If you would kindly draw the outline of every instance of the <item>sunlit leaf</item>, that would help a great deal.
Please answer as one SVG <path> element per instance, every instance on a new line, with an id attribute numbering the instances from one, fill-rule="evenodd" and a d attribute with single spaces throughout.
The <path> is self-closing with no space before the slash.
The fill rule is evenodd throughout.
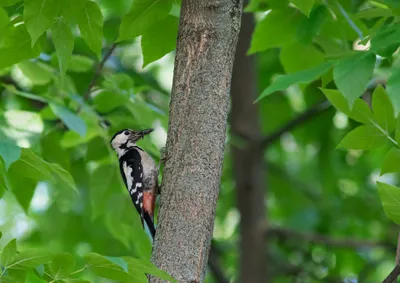
<path id="1" fill-rule="evenodd" d="M 393 131 L 396 127 L 396 121 L 393 106 L 383 87 L 380 84 L 375 90 L 373 94 L 372 101 L 372 106 L 374 117 L 380 127 L 384 130 L 389 133 Z"/>
<path id="2" fill-rule="evenodd" d="M 383 145 L 387 141 L 387 137 L 373 125 L 364 125 L 358 127 L 347 134 L 342 140 L 338 146 L 339 148 L 358 149 L 370 150 L 378 147 Z"/>
<path id="3" fill-rule="evenodd" d="M 39 265 L 48 263 L 51 259 L 51 258 L 50 254 L 41 250 L 37 249 L 38 250 L 28 250 L 22 251 L 16 255 L 14 262 L 7 267 L 9 268 L 20 269 L 21 267 L 30 268 L 34 268 Z"/>
<path id="4" fill-rule="evenodd" d="M 60 20 L 57 20 L 51 27 L 52 36 L 53 42 L 55 46 L 58 61 L 61 74 L 63 74 L 67 71 L 69 61 L 72 55 L 74 44 L 74 38 L 72 34 L 71 29 L 67 24 Z"/>
<path id="5" fill-rule="evenodd" d="M 378 190 L 381 200 L 383 208 L 386 214 L 389 218 L 390 219 L 397 224 L 400 224 L 400 188 L 387 184 L 381 182 L 377 182 Z"/>
<path id="6" fill-rule="evenodd" d="M 5 246 L 1 254 L 1 265 L 4 267 L 8 267 L 11 263 L 15 262 L 14 261 L 17 253 L 16 240 L 17 239 L 13 239 Z"/>
<path id="7" fill-rule="evenodd" d="M 52 75 L 50 71 L 42 67 L 39 63 L 30 61 L 24 61 L 22 62 L 21 62 L 16 65 L 24 75 L 25 76 L 35 85 L 43 85 L 47 84 L 51 81 L 52 77 Z"/>

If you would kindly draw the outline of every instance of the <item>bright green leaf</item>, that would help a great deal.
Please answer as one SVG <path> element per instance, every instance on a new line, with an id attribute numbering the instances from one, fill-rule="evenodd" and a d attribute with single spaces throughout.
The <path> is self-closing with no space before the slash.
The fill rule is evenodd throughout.
<path id="1" fill-rule="evenodd" d="M 9 264 L 8 268 L 20 269 L 21 267 L 24 268 L 34 268 L 41 264 L 45 264 L 49 262 L 51 260 L 51 256 L 48 253 L 41 250 L 27 250 L 21 252 L 16 255 L 14 262 L 10 265 Z"/>
<path id="2" fill-rule="evenodd" d="M 91 71 L 93 68 L 95 62 L 94 61 L 94 60 L 88 57 L 80 55 L 72 55 L 71 59 L 68 65 L 68 70 L 72 72 L 82 73 Z"/>
<path id="3" fill-rule="evenodd" d="M 21 148 L 16 145 L 16 144 L 9 141 L 0 141 L 0 155 L 4 161 L 6 170 L 8 170 L 8 169 L 12 163 L 19 159 L 21 152 Z"/>
<path id="4" fill-rule="evenodd" d="M 94 253 L 89 253 L 86 257 L 87 262 L 89 266 L 89 269 L 97 275 L 102 277 L 118 281 L 125 283 L 125 282 L 129 283 L 133 282 L 142 283 L 147 283 L 147 277 L 139 273 L 133 274 L 125 272 L 123 268 L 104 257 L 98 254 Z"/>
<path id="5" fill-rule="evenodd" d="M 324 61 L 324 54 L 312 45 L 306 45 L 302 43 L 298 42 L 293 44 L 289 46 L 283 47 L 280 54 L 280 60 L 287 74 L 288 73 L 293 73 L 308 69 L 321 65 Z M 299 56 L 300 53 L 303 56 Z"/>
<path id="6" fill-rule="evenodd" d="M 357 149 L 369 150 L 374 149 L 382 145 L 386 142 L 386 136 L 380 131 L 372 125 L 362 125 L 353 130 L 346 135 L 342 140 L 338 146 L 338 148 Z"/>
<path id="7" fill-rule="evenodd" d="M 50 71 L 41 66 L 41 64 L 36 62 L 28 61 L 25 61 L 21 62 L 16 65 L 18 68 L 24 75 L 26 77 L 31 81 L 33 85 L 44 85 L 48 84 L 51 80 L 52 79 L 52 75 Z"/>
<path id="8" fill-rule="evenodd" d="M 382 175 L 387 173 L 391 173 L 400 172 L 400 150 L 394 147 L 392 147 L 388 153 L 387 153 L 383 162 L 380 174 Z"/>
<path id="9" fill-rule="evenodd" d="M 101 52 L 103 35 L 103 16 L 99 7 L 96 3 L 92 1 L 85 2 L 84 8 L 79 10 L 77 18 L 78 18 L 78 23 L 82 38 L 84 39 L 87 44 L 100 60 L 101 56 Z"/>
<path id="10" fill-rule="evenodd" d="M 17 252 L 16 239 L 14 239 L 10 241 L 4 248 L 1 255 L 1 265 L 4 267 L 8 267 L 15 259 Z"/>
<path id="11" fill-rule="evenodd" d="M 141 44 L 143 55 L 143 67 L 161 58 L 165 55 L 172 51 L 176 48 L 176 42 L 179 20 L 179 18 L 172 16 L 168 16 L 158 24 L 154 26 L 144 33 L 141 40 Z"/>
<path id="12" fill-rule="evenodd" d="M 375 90 L 373 94 L 372 101 L 372 106 L 374 117 L 376 121 L 380 126 L 384 130 L 389 133 L 393 131 L 396 127 L 396 121 L 393 106 L 390 100 L 383 87 L 380 84 Z"/>
<path id="13" fill-rule="evenodd" d="M 390 219 L 397 224 L 400 224 L 400 188 L 387 184 L 379 182 L 377 182 L 378 191 L 380 196 L 383 208 L 385 212 L 389 219 Z"/>
<path id="14" fill-rule="evenodd" d="M 339 60 L 337 64 L 334 67 L 333 72 L 334 80 L 339 90 L 341 91 L 348 101 L 351 108 L 356 99 L 362 95 L 365 90 L 372 75 L 375 64 L 375 54 L 369 53 L 357 52 L 352 56 Z"/>
<path id="15" fill-rule="evenodd" d="M 307 16 L 309 16 L 312 9 L 315 1 L 313 0 L 290 0 L 297 8 Z"/>
<path id="16" fill-rule="evenodd" d="M 297 40 L 296 39 L 297 27 L 301 19 L 301 16 L 296 9 L 286 9 L 282 10 L 273 10 L 269 13 L 266 16 L 263 20 L 257 23 L 255 30 L 253 34 L 250 48 L 248 53 L 251 54 L 265 50 L 272 47 L 281 47 L 289 44 Z"/>
<path id="17" fill-rule="evenodd" d="M 63 122 L 68 128 L 78 133 L 82 137 L 86 135 L 87 129 L 85 122 L 85 121 L 74 113 L 64 106 L 56 103 L 50 103 L 50 106 L 52 110 Z"/>
<path id="18" fill-rule="evenodd" d="M 396 129 L 395 138 L 396 142 L 400 145 L 400 115 L 398 115 L 397 120 Z"/>
<path id="19" fill-rule="evenodd" d="M 286 89 L 292 85 L 298 83 L 309 83 L 315 80 L 325 73 L 329 71 L 329 70 L 333 65 L 333 61 L 328 61 L 321 65 L 310 69 L 301 71 L 293 74 L 278 76 L 271 84 L 271 85 L 267 87 L 257 99 L 257 101 L 277 91 L 280 91 Z"/>
<path id="20" fill-rule="evenodd" d="M 1 0 L 0 2 L 0 6 L 7 7 L 7 6 L 11 6 L 21 1 L 22 0 Z"/>
<path id="21" fill-rule="evenodd" d="M 394 67 L 392 67 L 391 72 L 391 74 L 388 80 L 386 89 L 387 93 L 391 100 L 393 104 L 396 113 L 399 113 L 400 109 L 400 95 L 398 95 L 400 92 L 400 68 Z"/>
<path id="22" fill-rule="evenodd" d="M 120 28 L 120 33 L 117 41 L 132 39 L 142 34 L 151 27 L 156 24 L 163 19 L 167 17 L 171 9 L 173 4 L 173 0 L 138 0 L 133 2 L 132 6 L 128 14 L 123 17 Z"/>
<path id="23" fill-rule="evenodd" d="M 70 28 L 67 24 L 60 20 L 51 25 L 51 29 L 53 42 L 55 46 L 61 74 L 65 74 L 68 67 L 68 63 L 72 55 L 74 44 L 74 39 Z"/>
<path id="24" fill-rule="evenodd" d="M 1 37 L 0 48 L 0 68 L 7 67 L 18 62 L 36 57 L 40 54 L 43 40 L 39 40 L 32 48 L 30 42 L 30 37 L 28 33 L 24 24 L 20 24 L 16 26 L 10 25 L 5 29 L 4 35 Z"/>
<path id="25" fill-rule="evenodd" d="M 50 272 L 54 277 L 55 278 L 64 278 L 69 276 L 72 272 L 75 264 L 74 259 L 72 255 L 67 253 L 61 253 L 63 254 L 58 254 L 52 257 L 52 259 L 50 263 L 49 264 L 49 268 Z"/>
<path id="26" fill-rule="evenodd" d="M 32 39 L 32 46 L 35 44 L 39 37 L 43 35 L 46 31 L 46 30 L 50 28 L 54 21 L 57 16 L 59 7 L 60 0 L 24 0 L 24 22 L 26 23 L 27 29 Z"/>
<path id="27" fill-rule="evenodd" d="M 130 273 L 134 273 L 143 272 L 152 275 L 169 282 L 177 282 L 177 280 L 176 280 L 166 272 L 162 270 L 157 268 L 154 264 L 149 261 L 144 260 L 131 257 L 123 257 L 123 258 L 128 265 L 129 271 Z"/>

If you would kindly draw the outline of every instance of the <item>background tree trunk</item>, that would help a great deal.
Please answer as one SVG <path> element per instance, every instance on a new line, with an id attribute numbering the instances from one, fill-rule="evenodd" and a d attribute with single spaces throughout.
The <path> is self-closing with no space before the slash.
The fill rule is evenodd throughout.
<path id="1" fill-rule="evenodd" d="M 168 136 L 166 149 L 167 159 L 164 171 L 159 219 L 152 260 L 160 268 L 168 272 L 180 282 L 203 282 L 205 275 L 209 248 L 213 230 L 215 211 L 220 182 L 226 131 L 229 91 L 232 73 L 232 68 L 240 25 L 242 6 L 242 0 L 183 0 L 178 36 L 173 86 L 171 97 Z M 161 280 L 152 278 L 150 282 L 161 282 Z"/>
<path id="2" fill-rule="evenodd" d="M 232 84 L 232 100 L 231 123 L 233 133 L 246 138 L 247 142 L 243 147 L 233 147 L 232 151 L 233 157 L 233 167 L 237 193 L 237 206 L 241 215 L 240 228 L 240 283 L 266 283 L 266 269 L 267 265 L 265 232 L 267 223 L 266 214 L 266 171 L 263 159 L 264 153 L 260 143 L 261 139 L 258 105 L 253 103 L 257 96 L 256 67 L 254 61 L 254 56 L 246 56 L 254 26 L 253 14 L 245 13 L 242 18 L 242 23 L 234 66 Z"/>

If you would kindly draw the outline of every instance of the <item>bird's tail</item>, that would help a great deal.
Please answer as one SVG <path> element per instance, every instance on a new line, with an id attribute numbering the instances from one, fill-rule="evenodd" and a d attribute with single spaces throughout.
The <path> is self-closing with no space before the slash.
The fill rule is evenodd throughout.
<path id="1" fill-rule="evenodd" d="M 143 222 L 143 218 L 146 223 L 148 227 L 153 239 L 154 239 L 156 231 L 155 228 L 154 224 L 153 217 L 151 216 L 146 212 L 145 211 L 142 219 L 142 224 Z"/>

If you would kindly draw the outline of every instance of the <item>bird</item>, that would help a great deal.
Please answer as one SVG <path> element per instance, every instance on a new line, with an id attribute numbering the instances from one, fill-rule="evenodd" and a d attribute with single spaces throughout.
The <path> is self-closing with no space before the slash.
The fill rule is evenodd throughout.
<path id="1" fill-rule="evenodd" d="M 144 223 L 146 223 L 153 239 L 155 235 L 154 216 L 155 203 L 158 191 L 158 178 L 159 170 L 151 156 L 136 144 L 137 141 L 144 138 L 144 136 L 149 134 L 155 129 L 148 129 L 136 131 L 131 129 L 124 129 L 115 133 L 110 142 L 112 147 L 118 156 L 120 173 L 126 187 L 131 197 L 133 203 L 140 216 L 142 225 L 144 229 Z"/>

